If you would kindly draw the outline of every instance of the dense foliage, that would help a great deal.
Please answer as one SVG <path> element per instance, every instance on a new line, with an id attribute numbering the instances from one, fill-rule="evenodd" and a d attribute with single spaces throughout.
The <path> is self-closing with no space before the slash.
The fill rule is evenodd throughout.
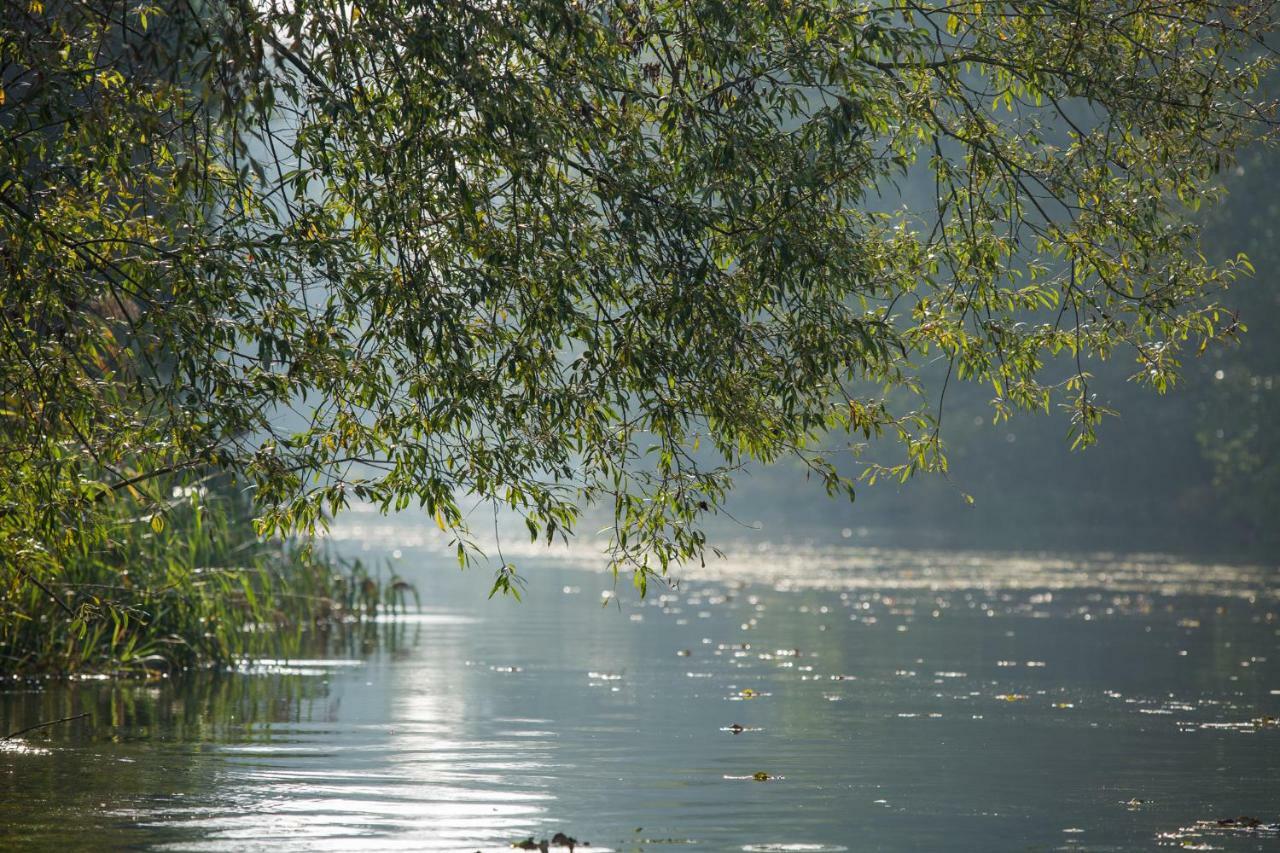
<path id="1" fill-rule="evenodd" d="M 132 523 L 162 535 L 180 489 L 222 472 L 253 492 L 260 534 L 306 532 L 355 499 L 393 509 L 418 504 L 455 538 L 460 561 L 471 559 L 470 506 L 504 506 L 524 516 L 532 536 L 568 535 L 586 504 L 609 509 L 613 566 L 634 570 L 637 583 L 704 548 L 699 521 L 722 505 L 737 470 L 748 461 L 798 457 L 831 491 L 852 495 L 855 482 L 945 468 L 941 406 L 947 386 L 964 379 L 990 388 L 995 416 L 1062 406 L 1076 447 L 1090 444 L 1104 409 L 1091 391 L 1089 361 L 1117 356 L 1141 384 L 1167 389 L 1185 357 L 1239 330 L 1218 297 L 1248 262 L 1203 258 L 1189 212 L 1218 193 L 1217 173 L 1272 121 L 1255 90 L 1271 59 L 1262 42 L 1275 17 L 1271 2 L 823 2 L 447 2 L 311 0 L 256 6 L 242 0 L 32 0 L 4 5 L 0 39 L 0 215 L 2 280 L 0 549 L 10 593 L 110 550 Z M 831 433 L 896 440 L 902 457 L 841 474 Z M 922 204 L 898 189 L 923 174 L 932 190 Z M 514 568 L 501 564 L 494 589 L 511 589 Z"/>

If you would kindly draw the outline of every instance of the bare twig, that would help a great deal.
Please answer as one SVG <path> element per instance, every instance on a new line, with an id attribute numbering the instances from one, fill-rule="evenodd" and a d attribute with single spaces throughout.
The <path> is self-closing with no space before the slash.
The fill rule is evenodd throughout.
<path id="1" fill-rule="evenodd" d="M 4 736 L 0 740 L 9 740 L 32 731 L 62 723 L 72 721 L 90 716 L 90 712 L 83 712 L 79 714 L 33 725 L 16 731 Z"/>

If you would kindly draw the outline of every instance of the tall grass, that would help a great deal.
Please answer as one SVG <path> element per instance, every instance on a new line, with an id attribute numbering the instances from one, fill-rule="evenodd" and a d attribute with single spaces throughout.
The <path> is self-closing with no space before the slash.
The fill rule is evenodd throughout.
<path id="1" fill-rule="evenodd" d="M 360 561 L 339 561 L 304 544 L 263 542 L 254 534 L 247 507 L 233 495 L 179 487 L 161 519 L 130 517 L 124 504 L 103 547 L 66 556 L 36 576 L 10 565 L 0 566 L 0 675 L 154 674 L 198 667 L 222 667 L 248 656 L 290 657 L 303 648 L 304 639 L 416 602 L 416 590 L 391 572 L 384 578 Z"/>

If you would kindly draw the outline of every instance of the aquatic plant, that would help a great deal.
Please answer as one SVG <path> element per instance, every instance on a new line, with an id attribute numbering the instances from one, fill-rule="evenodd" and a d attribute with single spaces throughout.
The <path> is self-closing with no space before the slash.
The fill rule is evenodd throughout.
<path id="1" fill-rule="evenodd" d="M 305 637 L 370 618 L 380 612 L 406 609 L 417 590 L 392 572 L 386 576 L 359 560 L 339 560 L 305 542 L 266 541 L 255 535 L 245 503 L 226 489 L 174 486 L 162 514 L 138 523 L 133 502 L 119 502 L 105 538 L 92 545 L 45 562 L 37 578 L 26 565 L 0 564 L 0 674 L 76 673 L 155 674 L 199 666 L 226 666 L 246 656 L 286 657 L 297 653 Z"/>

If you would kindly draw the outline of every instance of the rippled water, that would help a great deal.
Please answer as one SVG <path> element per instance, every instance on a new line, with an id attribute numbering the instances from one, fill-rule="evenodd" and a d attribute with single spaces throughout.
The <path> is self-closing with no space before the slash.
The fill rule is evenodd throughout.
<path id="1" fill-rule="evenodd" d="M 601 850 L 918 850 L 1278 849 L 1280 810 L 1280 672 L 1280 604 L 1275 569 L 1184 565 L 1159 558 L 1070 560 L 786 547 L 744 551 L 642 601 L 570 556 L 525 568 L 530 583 L 523 603 L 486 599 L 486 576 L 448 568 L 429 542 L 401 542 L 397 569 L 420 583 L 425 611 L 381 625 L 314 660 L 253 662 L 239 674 L 143 684 L 94 682 L 0 693 L 3 730 L 89 711 L 89 717 L 36 732 L 0 748 L 0 846 L 17 849 L 316 850 L 510 850 L 511 842 L 566 832 Z"/>

